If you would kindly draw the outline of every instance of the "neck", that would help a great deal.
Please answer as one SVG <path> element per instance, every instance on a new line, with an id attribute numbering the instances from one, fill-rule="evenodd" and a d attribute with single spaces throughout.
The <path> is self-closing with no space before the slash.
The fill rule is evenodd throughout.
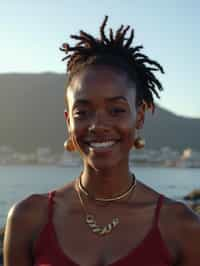
<path id="1" fill-rule="evenodd" d="M 100 169 L 96 170 L 86 165 L 84 165 L 84 167 L 83 171 L 81 175 L 81 182 L 83 186 L 88 192 L 90 195 L 96 198 L 111 198 L 119 195 L 120 194 L 125 192 L 131 185 L 133 181 L 132 175 L 131 177 L 130 171 L 128 167 L 120 168 L 122 167 L 118 168 L 114 167 L 113 169 Z"/>

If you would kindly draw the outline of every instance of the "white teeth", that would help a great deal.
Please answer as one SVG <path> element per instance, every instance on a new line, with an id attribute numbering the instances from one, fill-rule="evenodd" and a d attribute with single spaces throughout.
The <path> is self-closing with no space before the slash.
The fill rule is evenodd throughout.
<path id="1" fill-rule="evenodd" d="M 103 142 L 99 143 L 95 142 L 94 144 L 94 142 L 90 143 L 90 146 L 96 148 L 101 148 L 108 147 L 114 144 L 116 142 L 112 141 L 107 141 L 109 142 Z"/>

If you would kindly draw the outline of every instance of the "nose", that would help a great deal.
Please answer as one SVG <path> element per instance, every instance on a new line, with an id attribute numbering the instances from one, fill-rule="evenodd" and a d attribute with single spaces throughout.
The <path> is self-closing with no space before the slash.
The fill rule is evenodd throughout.
<path id="1" fill-rule="evenodd" d="M 100 112 L 95 112 L 95 113 L 92 118 L 89 126 L 88 129 L 91 132 L 99 132 L 103 131 L 104 132 L 109 131 L 110 127 L 111 127 L 111 123 L 109 118 L 107 117 L 109 116 L 106 116 L 104 111 L 98 111 Z"/>

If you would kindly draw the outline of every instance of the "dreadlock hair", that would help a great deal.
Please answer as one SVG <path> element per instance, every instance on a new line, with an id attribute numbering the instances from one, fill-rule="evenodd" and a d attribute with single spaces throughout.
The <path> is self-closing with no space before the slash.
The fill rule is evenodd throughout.
<path id="1" fill-rule="evenodd" d="M 68 78 L 66 88 L 66 90 L 74 75 L 85 67 L 93 65 L 109 65 L 115 68 L 123 71 L 128 74 L 128 76 L 136 85 L 136 106 L 144 104 L 145 109 L 150 109 L 154 112 L 155 107 L 153 95 L 160 99 L 158 91 L 164 90 L 163 89 L 162 85 L 153 72 L 158 71 L 164 73 L 162 66 L 157 62 L 152 60 L 148 57 L 139 51 L 144 47 L 140 45 L 133 47 L 131 45 L 134 38 L 134 29 L 131 29 L 130 36 L 126 39 L 126 35 L 131 26 L 124 27 L 123 24 L 114 34 L 112 29 L 109 30 L 109 37 L 106 36 L 105 32 L 105 28 L 108 18 L 106 15 L 100 28 L 100 39 L 96 38 L 89 34 L 81 30 L 79 35 L 71 35 L 70 37 L 78 41 L 75 46 L 71 46 L 67 43 L 63 43 L 62 48 L 59 49 L 69 55 L 63 57 L 62 61 L 69 59 L 67 65 L 67 70 Z M 65 95 L 65 103 L 67 104 Z"/>

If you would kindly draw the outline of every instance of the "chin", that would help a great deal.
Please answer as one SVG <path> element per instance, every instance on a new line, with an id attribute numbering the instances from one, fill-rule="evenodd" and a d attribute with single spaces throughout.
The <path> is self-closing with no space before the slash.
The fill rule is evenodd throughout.
<path id="1" fill-rule="evenodd" d="M 103 157 L 102 160 L 98 159 L 99 160 L 91 160 L 87 161 L 87 165 L 88 165 L 92 168 L 98 170 L 111 170 L 116 167 L 119 167 L 121 163 L 123 162 L 118 159 L 119 160 L 116 160 L 112 159 L 114 160 L 110 159 L 112 158 L 105 160 Z"/>

